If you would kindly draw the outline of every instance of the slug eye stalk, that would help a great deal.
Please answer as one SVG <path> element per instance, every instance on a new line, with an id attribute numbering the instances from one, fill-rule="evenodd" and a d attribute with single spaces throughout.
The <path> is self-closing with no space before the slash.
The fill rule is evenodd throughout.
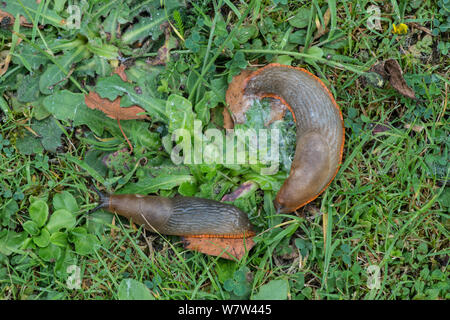
<path id="1" fill-rule="evenodd" d="M 96 188 L 94 184 L 93 183 L 90 187 L 91 189 L 95 191 L 99 198 L 99 205 L 98 205 L 94 208 L 88 211 L 87 214 L 90 214 L 100 209 L 108 208 L 109 204 L 110 196 L 100 191 Z"/>

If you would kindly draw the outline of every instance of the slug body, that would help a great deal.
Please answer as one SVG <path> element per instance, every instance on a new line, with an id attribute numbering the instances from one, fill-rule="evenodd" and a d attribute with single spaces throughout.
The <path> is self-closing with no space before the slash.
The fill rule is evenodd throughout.
<path id="1" fill-rule="evenodd" d="M 338 171 L 341 162 L 345 137 L 342 114 L 332 95 L 321 80 L 304 69 L 276 64 L 270 64 L 252 73 L 246 80 L 244 88 L 244 96 L 257 95 L 261 97 L 272 97 L 281 100 L 293 114 L 296 124 L 296 149 L 289 176 L 285 181 L 274 202 L 278 212 L 285 213 L 292 212 L 316 198 L 331 183 Z"/>
<path id="2" fill-rule="evenodd" d="M 289 177 L 284 183 L 278 194 L 274 203 L 278 212 L 286 213 L 291 212 L 313 200 L 326 188 L 336 175 L 341 162 L 344 143 L 344 131 L 342 115 L 338 106 L 325 85 L 316 77 L 303 69 L 275 64 L 271 64 L 252 73 L 245 79 L 243 87 L 243 99 L 254 96 L 277 98 L 282 101 L 294 115 L 297 132 L 296 149 Z M 101 201 L 100 207 L 131 219 L 151 231 L 163 234 L 196 237 L 234 238 L 239 239 L 253 236 L 254 232 L 246 214 L 232 205 L 206 199 L 178 196 L 174 198 L 129 194 L 105 196 L 100 193 Z"/>
<path id="3" fill-rule="evenodd" d="M 100 207 L 123 216 L 151 231 L 169 235 L 206 237 L 211 236 L 227 238 L 240 238 L 253 236 L 254 234 L 252 227 L 246 214 L 234 206 L 212 200 L 200 198 L 177 196 L 173 198 L 169 198 L 157 196 L 144 196 L 136 194 L 117 194 L 119 195 L 101 196 L 102 202 Z"/>

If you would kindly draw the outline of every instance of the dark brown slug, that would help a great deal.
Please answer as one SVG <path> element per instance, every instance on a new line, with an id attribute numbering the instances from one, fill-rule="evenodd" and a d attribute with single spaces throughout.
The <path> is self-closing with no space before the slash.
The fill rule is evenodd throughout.
<path id="1" fill-rule="evenodd" d="M 278 193 L 274 203 L 278 212 L 286 213 L 291 212 L 313 200 L 329 185 L 337 173 L 341 162 L 344 143 L 344 131 L 342 115 L 333 97 L 322 81 L 304 69 L 276 64 L 270 64 L 248 75 L 244 83 L 243 96 L 257 95 L 261 97 L 273 97 L 281 100 L 293 114 L 296 123 L 297 137 L 295 154 L 289 176 Z M 145 196 L 130 194 L 102 196 L 100 207 L 126 217 L 143 226 L 148 230 L 170 235 L 225 238 L 241 238 L 254 236 L 254 232 L 246 214 L 232 205 L 206 199 L 178 196 L 172 199 L 158 196 Z"/>
<path id="2" fill-rule="evenodd" d="M 250 237 L 254 235 L 254 232 L 246 214 L 235 206 L 208 199 L 189 197 L 177 196 L 173 198 L 169 198 L 158 196 L 145 196 L 137 194 L 130 194 L 106 195 L 99 193 L 101 199 L 101 203 L 95 210 L 102 208 L 106 210 L 120 215 L 133 220 L 133 222 L 143 226 L 150 231 L 170 235 L 186 236 L 236 238 Z"/>

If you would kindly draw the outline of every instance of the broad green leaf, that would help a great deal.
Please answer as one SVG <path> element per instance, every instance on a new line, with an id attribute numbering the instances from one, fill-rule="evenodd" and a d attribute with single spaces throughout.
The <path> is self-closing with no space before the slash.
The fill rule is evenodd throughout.
<path id="1" fill-rule="evenodd" d="M 117 31 L 117 24 L 124 24 L 131 21 L 132 17 L 130 17 L 130 9 L 125 2 L 120 1 L 110 12 L 106 17 L 102 24 L 104 29 L 107 33 L 111 34 L 111 39 L 115 38 L 115 34 Z"/>
<path id="2" fill-rule="evenodd" d="M 290 65 L 292 64 L 293 58 L 291 56 L 285 55 L 280 55 L 279 57 L 278 55 L 275 61 L 277 63 L 279 63 L 285 65 Z"/>
<path id="3" fill-rule="evenodd" d="M 61 135 L 63 132 L 59 126 L 57 125 L 56 120 L 52 117 L 48 117 L 43 120 L 39 121 L 38 120 L 34 120 L 31 126 L 34 131 L 39 134 L 41 143 L 45 150 L 52 152 L 56 152 L 56 150 L 61 144 Z"/>
<path id="4" fill-rule="evenodd" d="M 86 76 L 94 77 L 97 66 L 96 59 L 100 59 L 105 61 L 105 64 L 109 65 L 109 64 L 106 59 L 95 56 L 92 58 L 84 61 L 80 64 L 79 65 L 74 72 L 75 75 L 80 76 Z M 100 74 L 100 76 L 104 76 L 110 73 L 111 72 L 108 73 Z M 111 71 L 111 69 L 108 70 Z"/>
<path id="5" fill-rule="evenodd" d="M 118 292 L 118 296 L 119 300 L 156 300 L 145 285 L 133 279 L 123 279 L 119 286 Z"/>
<path id="6" fill-rule="evenodd" d="M 249 40 L 257 36 L 258 34 L 258 28 L 254 25 L 246 25 L 248 26 L 243 26 L 239 27 L 235 37 L 236 37 L 237 41 L 241 44 L 247 43 Z"/>
<path id="7" fill-rule="evenodd" d="M 442 206 L 449 208 L 450 206 L 450 188 L 446 188 L 442 193 L 438 199 Z"/>
<path id="8" fill-rule="evenodd" d="M 36 223 L 39 228 L 43 226 L 47 220 L 48 214 L 48 207 L 46 203 L 44 201 L 40 200 L 36 200 L 30 205 L 29 209 L 29 213 L 32 220 Z"/>
<path id="9" fill-rule="evenodd" d="M 54 3 L 54 9 L 57 13 L 58 12 L 62 11 L 67 0 L 55 0 Z"/>
<path id="10" fill-rule="evenodd" d="M 311 47 L 305 52 L 308 54 L 319 58 L 323 56 L 323 51 L 320 47 L 314 46 L 312 47 Z"/>
<path id="11" fill-rule="evenodd" d="M 224 259 L 219 259 L 216 264 L 215 266 L 215 270 L 217 274 L 218 280 L 222 283 L 224 283 L 224 285 L 227 280 L 232 280 L 233 275 L 236 270 L 237 267 L 235 262 L 233 261 L 228 260 Z M 228 290 L 227 288 L 227 291 L 231 291 L 232 289 Z"/>
<path id="12" fill-rule="evenodd" d="M 146 122 L 140 121 L 131 121 L 126 123 L 127 128 L 124 129 L 129 136 L 130 140 L 136 143 L 136 145 L 144 147 L 150 149 L 154 150 L 158 150 L 161 146 L 161 138 L 159 132 L 150 131 L 149 128 L 150 124 Z"/>
<path id="13" fill-rule="evenodd" d="M 302 29 L 294 32 L 289 35 L 289 42 L 301 45 L 305 45 L 306 34 L 306 30 Z"/>
<path id="14" fill-rule="evenodd" d="M 248 267 L 241 267 L 240 269 L 234 272 L 232 278 L 225 280 L 224 285 L 225 290 L 226 290 L 233 294 L 232 298 L 247 299 L 251 291 L 251 287 L 249 282 L 247 279 L 247 275 L 250 271 Z"/>
<path id="15" fill-rule="evenodd" d="M 308 25 L 310 17 L 310 9 L 306 8 L 300 8 L 294 16 L 288 19 L 289 24 L 297 28 L 304 28 Z"/>
<path id="16" fill-rule="evenodd" d="M 197 191 L 197 187 L 195 183 L 189 182 L 185 182 L 181 183 L 178 189 L 178 191 L 181 195 L 186 196 L 193 196 L 195 195 Z"/>
<path id="17" fill-rule="evenodd" d="M 71 265 L 76 265 L 79 261 L 79 259 L 73 251 L 73 250 L 66 247 L 66 249 L 62 248 L 60 257 L 56 260 L 54 271 L 57 276 L 63 281 L 67 281 L 68 277 L 71 273 L 68 273 L 68 267 Z"/>
<path id="18" fill-rule="evenodd" d="M 90 149 L 85 155 L 84 158 L 84 162 L 91 168 L 101 176 L 105 176 L 107 171 L 107 168 L 103 162 L 103 158 L 105 155 L 103 151 L 94 149 Z"/>
<path id="19" fill-rule="evenodd" d="M 84 109 L 88 109 L 84 101 L 85 99 L 83 94 L 79 93 L 73 93 L 64 89 L 63 91 L 59 91 L 49 96 L 44 99 L 43 103 L 46 109 L 56 117 L 57 119 L 66 121 L 71 120 L 75 121 L 81 116 L 80 113 L 84 112 Z"/>
<path id="20" fill-rule="evenodd" d="M 47 246 L 50 242 L 50 234 L 48 230 L 44 228 L 40 230 L 42 231 L 41 232 L 38 236 L 34 236 L 33 239 L 33 241 L 38 247 L 43 248 Z"/>
<path id="21" fill-rule="evenodd" d="M 97 234 L 101 234 L 102 232 L 110 229 L 109 227 L 111 224 L 114 216 L 108 212 L 101 210 L 99 210 L 89 215 L 89 219 L 90 218 L 87 222 L 87 226 L 89 233 Z"/>
<path id="22" fill-rule="evenodd" d="M 75 246 L 75 250 L 78 254 L 82 255 L 86 255 L 94 253 L 95 249 L 96 245 L 97 247 L 98 241 L 94 234 L 87 234 L 76 238 L 74 242 Z"/>
<path id="23" fill-rule="evenodd" d="M 19 211 L 19 207 L 16 201 L 12 199 L 8 200 L 10 201 L 6 200 L 6 204 L 0 212 L 0 221 L 1 225 L 6 227 L 10 223 L 12 219 L 11 218 L 12 215 Z"/>
<path id="24" fill-rule="evenodd" d="M 247 62 L 246 58 L 243 52 L 239 51 L 234 54 L 234 55 L 232 60 L 226 63 L 226 66 L 229 70 L 227 80 L 229 84 L 232 81 L 233 77 L 241 72 L 241 70 L 246 68 L 248 63 Z"/>
<path id="25" fill-rule="evenodd" d="M 33 103 L 34 117 L 36 120 L 40 120 L 39 121 L 44 119 L 51 115 L 44 106 L 43 104 L 44 96 L 40 96 L 40 97 L 38 100 Z"/>
<path id="26" fill-rule="evenodd" d="M 169 14 L 175 9 L 186 5 L 186 1 L 182 0 L 165 0 L 164 2 L 164 6 L 167 11 Z"/>
<path id="27" fill-rule="evenodd" d="M 61 248 L 51 243 L 48 244 L 48 245 L 39 249 L 38 253 L 41 258 L 45 261 L 50 262 L 55 261 L 59 259 L 62 253 L 62 252 Z"/>
<path id="28" fill-rule="evenodd" d="M 166 19 L 165 13 L 161 10 L 159 11 L 153 11 L 151 17 L 143 17 L 138 23 L 133 25 L 130 30 L 127 30 L 123 35 L 121 39 L 123 43 L 128 44 L 132 43 L 138 40 L 141 40 L 150 35 L 152 36 L 153 40 L 156 40 L 162 32 L 160 26 Z"/>
<path id="29" fill-rule="evenodd" d="M 153 97 L 145 90 L 141 92 L 136 92 L 135 85 L 124 81 L 116 74 L 108 77 L 100 78 L 97 82 L 95 91 L 103 98 L 107 98 L 112 101 L 116 99 L 118 96 L 122 96 L 121 103 L 121 107 L 127 107 L 133 105 L 138 105 L 146 110 L 154 120 L 161 120 L 165 122 L 167 118 L 165 111 L 164 101 Z"/>
<path id="30" fill-rule="evenodd" d="M 141 93 L 137 93 L 134 89 L 130 91 L 127 91 L 125 97 L 124 95 L 121 101 L 121 107 L 127 107 L 135 104 L 141 107 L 147 111 L 150 115 L 154 121 L 161 121 L 167 123 L 167 116 L 165 112 L 165 108 L 164 107 L 165 101 L 161 99 L 151 97 L 148 93 L 144 91 Z"/>
<path id="31" fill-rule="evenodd" d="M 105 58 L 102 58 L 98 56 L 94 56 L 95 68 L 95 72 L 100 76 L 105 76 L 110 74 L 111 72 L 111 66 Z"/>
<path id="32" fill-rule="evenodd" d="M 29 74 L 24 77 L 22 81 L 21 81 L 17 90 L 17 97 L 19 101 L 24 102 L 31 102 L 36 100 L 39 96 L 39 76 Z"/>
<path id="33" fill-rule="evenodd" d="M 27 233 L 25 232 L 16 233 L 16 232 L 9 230 L 8 230 L 4 236 L 0 238 L 0 253 L 1 253 L 7 256 L 14 252 L 17 252 L 24 243 L 24 242 L 27 238 Z"/>
<path id="34" fill-rule="evenodd" d="M 308 241 L 300 238 L 296 238 L 295 240 L 295 244 L 298 249 L 299 249 L 302 256 L 305 257 L 309 252 L 312 247 L 312 246 L 311 242 Z"/>
<path id="35" fill-rule="evenodd" d="M 272 280 L 264 285 L 262 285 L 258 293 L 253 296 L 252 300 L 286 300 L 288 296 L 289 290 L 289 285 L 287 280 Z"/>
<path id="36" fill-rule="evenodd" d="M 63 191 L 63 192 L 56 194 L 53 199 L 53 206 L 55 210 L 64 209 L 72 213 L 76 213 L 79 209 L 79 207 L 76 201 L 76 200 L 71 193 L 67 191 Z"/>
<path id="37" fill-rule="evenodd" d="M 195 105 L 195 110 L 197 117 L 197 119 L 201 120 L 203 125 L 207 125 L 209 123 L 210 119 L 210 109 L 214 108 L 218 105 L 220 101 L 220 97 L 218 97 L 215 93 L 211 91 L 207 91 L 204 95 L 202 99 Z"/>
<path id="38" fill-rule="evenodd" d="M 177 129 L 185 129 L 192 133 L 194 128 L 194 123 L 195 115 L 192 110 L 192 106 L 189 100 L 181 96 L 173 94 L 168 97 L 166 104 L 166 113 L 169 119 L 169 132 L 173 132 Z"/>
<path id="39" fill-rule="evenodd" d="M 16 146 L 18 150 L 21 154 L 28 155 L 36 154 L 37 153 L 41 153 L 44 149 L 41 143 L 40 139 L 32 135 L 30 132 L 26 131 L 24 136 L 17 139 L 16 142 Z"/>
<path id="40" fill-rule="evenodd" d="M 18 47 L 18 52 L 13 54 L 12 62 L 21 65 L 21 64 L 33 70 L 37 70 L 40 66 L 47 63 L 48 59 L 45 55 L 35 48 L 22 42 Z"/>
<path id="41" fill-rule="evenodd" d="M 66 154 L 65 157 L 68 160 L 76 164 L 82 168 L 83 169 L 87 171 L 90 176 L 99 182 L 103 185 L 107 185 L 108 182 L 93 168 L 89 166 L 87 162 L 79 159 L 70 155 Z"/>
<path id="42" fill-rule="evenodd" d="M 55 87 L 63 84 L 63 83 L 68 80 L 64 80 L 71 67 L 72 64 L 79 61 L 86 56 L 87 51 L 85 46 L 79 46 L 77 49 L 67 52 L 62 56 L 56 59 L 56 62 L 60 65 L 53 64 L 49 65 L 46 70 L 42 75 L 40 79 L 39 84 L 40 91 L 44 94 L 50 94 L 54 92 Z M 61 67 L 65 72 L 63 72 L 60 68 Z"/>
<path id="43" fill-rule="evenodd" d="M 32 236 L 37 236 L 39 233 L 39 228 L 36 223 L 36 222 L 33 221 L 31 219 L 30 221 L 26 221 L 22 226 L 25 231 Z"/>
<path id="44" fill-rule="evenodd" d="M 123 96 L 128 90 L 134 90 L 134 87 L 129 83 L 122 80 L 118 74 L 114 74 L 111 76 L 104 77 L 98 79 L 96 84 L 95 91 L 98 94 L 103 98 L 106 98 L 113 101 L 119 96 Z"/>
<path id="45" fill-rule="evenodd" d="M 82 227 L 78 227 L 71 230 L 70 236 L 71 242 L 73 242 L 75 246 L 75 250 L 78 254 L 83 255 L 88 255 L 94 253 L 95 249 L 98 244 L 98 240 L 94 234 L 88 234 L 86 229 Z"/>
<path id="46" fill-rule="evenodd" d="M 305 53 L 310 55 L 314 57 L 321 58 L 323 55 L 323 51 L 320 47 L 314 46 L 307 49 Z M 310 63 L 314 62 L 314 59 L 306 58 L 305 57 L 305 62 Z"/>
<path id="47" fill-rule="evenodd" d="M 130 81 L 137 83 L 143 92 L 143 93 L 152 97 L 158 97 L 157 86 L 158 88 L 158 75 L 163 71 L 162 66 L 153 66 L 149 65 L 143 61 L 137 60 L 133 66 L 126 70 L 126 73 Z"/>
<path id="48" fill-rule="evenodd" d="M 89 126 L 89 127 L 95 134 L 100 135 L 103 133 L 104 128 L 113 127 L 113 128 L 117 126 L 117 122 L 106 117 L 101 111 L 89 109 L 84 102 L 85 98 L 83 94 L 79 93 L 73 93 L 64 89 L 63 91 L 59 91 L 45 98 L 43 102 L 45 108 L 59 120 L 65 120 L 63 121 L 73 120 L 73 126 L 78 126 L 84 124 Z"/>
<path id="49" fill-rule="evenodd" d="M 276 178 L 276 175 L 262 175 L 255 173 L 245 174 L 245 179 L 250 180 L 255 182 L 259 185 L 262 190 L 271 190 L 278 191 L 281 187 L 283 182 Z"/>
<path id="50" fill-rule="evenodd" d="M 68 230 L 72 229 L 75 226 L 76 222 L 75 215 L 65 209 L 60 209 L 56 211 L 50 216 L 50 218 L 48 223 L 47 226 L 46 226 L 50 233 L 53 233 L 58 231 L 64 228 Z"/>
<path id="51" fill-rule="evenodd" d="M 51 243 L 61 247 L 66 247 L 68 242 L 67 235 L 67 233 L 60 232 L 58 231 L 59 232 L 54 232 L 50 237 L 50 241 Z"/>
<path id="52" fill-rule="evenodd" d="M 94 55 L 105 58 L 110 60 L 115 59 L 118 57 L 118 48 L 112 45 L 99 43 L 88 42 L 85 47 L 94 54 Z"/>
<path id="53" fill-rule="evenodd" d="M 85 40 L 81 38 L 70 39 L 60 38 L 54 38 L 49 40 L 47 44 L 50 50 L 54 53 L 58 53 L 62 51 L 67 52 L 71 50 L 73 50 L 81 46 L 85 45 Z"/>

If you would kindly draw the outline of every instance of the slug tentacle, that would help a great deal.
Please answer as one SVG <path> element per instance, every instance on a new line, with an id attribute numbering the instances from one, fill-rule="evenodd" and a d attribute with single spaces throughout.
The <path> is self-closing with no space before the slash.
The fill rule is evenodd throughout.
<path id="1" fill-rule="evenodd" d="M 88 214 L 90 214 L 100 209 L 104 209 L 104 208 L 108 209 L 109 204 L 109 200 L 110 196 L 98 190 L 95 186 L 96 185 L 91 185 L 91 189 L 92 189 L 96 192 L 99 197 L 99 205 L 98 205 L 94 208 L 88 211 Z"/>

